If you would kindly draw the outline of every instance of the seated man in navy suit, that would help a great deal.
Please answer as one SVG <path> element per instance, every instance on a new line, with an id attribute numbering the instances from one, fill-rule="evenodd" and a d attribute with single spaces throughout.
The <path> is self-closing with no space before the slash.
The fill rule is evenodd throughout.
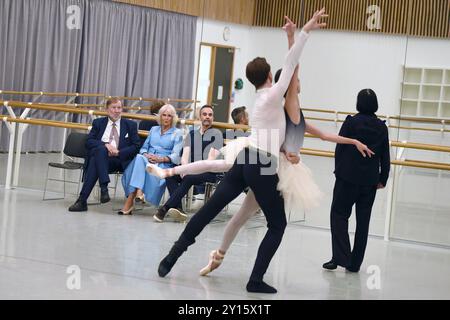
<path id="1" fill-rule="evenodd" d="M 87 200 L 98 179 L 101 190 L 101 203 L 109 202 L 110 198 L 108 193 L 109 173 L 116 171 L 123 171 L 136 155 L 139 152 L 140 142 L 137 129 L 137 124 L 133 121 L 121 118 L 122 108 L 122 102 L 116 98 L 111 98 L 106 103 L 108 117 L 104 117 L 96 119 L 92 122 L 92 128 L 88 136 L 86 143 L 88 154 L 85 164 L 84 177 L 84 183 L 79 197 L 75 203 L 69 207 L 69 211 L 87 211 Z"/>

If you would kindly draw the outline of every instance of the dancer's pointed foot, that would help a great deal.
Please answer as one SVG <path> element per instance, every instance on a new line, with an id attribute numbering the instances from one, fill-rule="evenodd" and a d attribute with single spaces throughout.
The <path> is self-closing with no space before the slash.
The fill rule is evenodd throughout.
<path id="1" fill-rule="evenodd" d="M 171 270 L 180 256 L 181 256 L 183 252 L 184 251 L 175 246 L 173 246 L 170 251 L 168 255 L 160 262 L 158 269 L 158 273 L 160 277 L 165 277 Z"/>
<path id="2" fill-rule="evenodd" d="M 150 174 L 155 176 L 161 179 L 164 179 L 169 176 L 168 170 L 160 168 L 160 167 L 154 164 L 150 163 L 146 165 L 146 171 Z"/>
<path id="3" fill-rule="evenodd" d="M 175 263 L 176 263 L 177 259 L 172 259 L 169 254 L 160 262 L 158 269 L 158 275 L 161 277 L 165 277 L 171 270 Z"/>
<path id="4" fill-rule="evenodd" d="M 212 250 L 209 256 L 209 261 L 207 266 L 200 270 L 200 274 L 201 276 L 205 276 L 220 266 L 223 260 L 224 256 L 225 253 L 220 252 L 220 250 Z"/>
<path id="5" fill-rule="evenodd" d="M 273 287 L 267 284 L 263 281 L 254 281 L 250 280 L 247 284 L 246 288 L 248 292 L 261 293 L 265 293 L 272 294 L 277 293 L 277 290 Z"/>

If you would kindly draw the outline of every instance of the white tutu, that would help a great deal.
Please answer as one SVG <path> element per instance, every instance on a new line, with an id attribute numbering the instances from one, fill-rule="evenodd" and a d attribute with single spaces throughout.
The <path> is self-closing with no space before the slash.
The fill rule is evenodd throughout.
<path id="1" fill-rule="evenodd" d="M 245 148 L 249 146 L 249 138 L 247 137 L 240 137 L 238 138 L 233 140 L 229 142 L 225 146 L 220 149 L 220 151 L 223 155 L 226 163 L 231 165 L 234 164 L 235 160 L 240 152 Z"/>
<path id="2" fill-rule="evenodd" d="M 304 210 L 309 210 L 319 205 L 323 195 L 319 188 L 316 184 L 312 176 L 311 170 L 303 163 L 293 164 L 289 162 L 283 153 L 280 153 L 279 160 L 279 166 L 278 173 L 279 181 L 277 188 L 282 194 L 285 204 L 285 211 L 288 215 L 289 212 L 298 212 Z"/>
<path id="3" fill-rule="evenodd" d="M 309 210 L 319 205 L 323 195 L 313 178 L 311 171 L 304 163 L 293 164 L 288 161 L 283 152 L 279 154 L 278 172 L 279 182 L 276 189 L 281 192 L 284 199 L 286 213 L 293 212 L 297 212 L 305 210 Z M 232 165 L 238 155 L 242 150 L 250 145 L 250 140 L 246 137 L 240 137 L 231 141 L 224 147 L 220 150 L 227 164 Z"/>

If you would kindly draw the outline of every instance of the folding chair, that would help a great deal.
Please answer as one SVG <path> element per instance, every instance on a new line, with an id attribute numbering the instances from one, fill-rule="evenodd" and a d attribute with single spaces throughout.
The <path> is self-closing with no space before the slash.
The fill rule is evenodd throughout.
<path id="1" fill-rule="evenodd" d="M 79 191 L 82 178 L 84 163 L 84 159 L 87 155 L 87 151 L 85 145 L 87 139 L 88 133 L 71 132 L 67 138 L 63 152 L 70 160 L 64 161 L 63 163 L 49 162 L 48 165 L 47 176 L 44 189 L 43 200 L 57 200 L 64 199 L 66 194 L 66 183 L 77 184 L 77 195 Z M 47 187 L 48 185 L 48 181 L 54 181 L 63 182 L 63 198 L 46 198 Z M 54 168 L 63 169 L 63 180 L 59 179 L 49 178 L 49 172 L 51 167 Z M 79 181 L 74 181 L 66 180 L 66 170 L 80 170 Z M 78 162 L 73 158 L 83 158 L 83 162 Z"/>

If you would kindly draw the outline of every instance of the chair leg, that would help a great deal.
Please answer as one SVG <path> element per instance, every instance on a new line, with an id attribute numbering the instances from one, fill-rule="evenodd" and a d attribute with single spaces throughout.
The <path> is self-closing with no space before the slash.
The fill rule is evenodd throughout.
<path id="1" fill-rule="evenodd" d="M 66 193 L 66 171 L 67 170 L 63 169 L 63 194 L 64 199 L 65 199 Z"/>
<path id="2" fill-rule="evenodd" d="M 114 192 L 113 199 L 117 198 L 116 197 L 117 190 L 117 186 L 119 178 L 119 175 L 121 174 L 117 173 L 116 173 L 115 177 L 115 181 Z"/>
<path id="3" fill-rule="evenodd" d="M 48 185 L 49 177 L 50 166 L 48 166 L 47 172 L 47 176 L 45 185 L 44 190 L 43 201 L 52 200 L 61 200 L 65 198 L 65 180 L 54 180 L 59 182 L 63 181 L 64 185 L 64 197 L 52 198 L 47 198 L 45 197 L 46 195 Z"/>
<path id="4" fill-rule="evenodd" d="M 193 194 L 193 187 L 194 189 L 193 185 L 189 190 L 186 196 L 185 197 L 185 203 L 186 211 L 189 212 L 191 210 Z"/>
<path id="5" fill-rule="evenodd" d="M 77 188 L 77 195 L 79 195 L 81 182 L 82 178 L 83 170 L 80 170 L 80 174 L 78 183 Z"/>
<path id="6" fill-rule="evenodd" d="M 49 171 L 50 166 L 48 166 L 47 171 L 47 173 L 45 185 L 44 189 L 43 200 L 47 200 L 46 199 L 45 197 L 48 183 Z"/>

